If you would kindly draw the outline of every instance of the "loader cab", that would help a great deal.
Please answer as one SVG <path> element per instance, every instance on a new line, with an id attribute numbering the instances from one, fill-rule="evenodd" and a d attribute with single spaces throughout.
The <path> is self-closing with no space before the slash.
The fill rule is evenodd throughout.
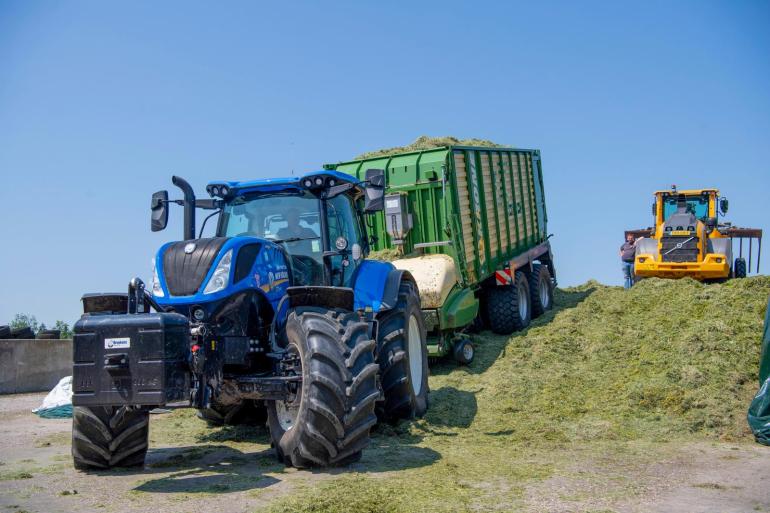
<path id="1" fill-rule="evenodd" d="M 709 218 L 713 218 L 717 216 L 717 202 L 719 194 L 718 190 L 714 189 L 690 190 L 683 190 L 679 191 L 673 186 L 671 190 L 663 191 L 656 191 L 653 209 L 656 219 L 655 225 L 660 226 L 671 218 L 671 216 L 677 213 L 680 207 L 684 207 L 685 212 L 692 214 L 699 221 L 706 223 Z"/>

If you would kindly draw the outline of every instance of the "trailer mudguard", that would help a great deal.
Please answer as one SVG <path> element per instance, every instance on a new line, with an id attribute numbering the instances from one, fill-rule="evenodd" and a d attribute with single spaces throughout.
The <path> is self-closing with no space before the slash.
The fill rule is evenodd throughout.
<path id="1" fill-rule="evenodd" d="M 396 269 L 391 263 L 372 260 L 364 260 L 358 267 L 353 278 L 354 304 L 356 309 L 365 309 L 369 307 L 376 313 L 393 308 L 397 303 L 399 285 L 402 278 L 407 275 L 412 279 L 408 272 Z"/>

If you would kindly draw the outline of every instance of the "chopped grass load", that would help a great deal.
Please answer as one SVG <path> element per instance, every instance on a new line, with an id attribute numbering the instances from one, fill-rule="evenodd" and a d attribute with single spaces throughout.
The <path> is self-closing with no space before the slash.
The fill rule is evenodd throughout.
<path id="1" fill-rule="evenodd" d="M 472 139 L 461 139 L 451 136 L 438 137 L 420 136 L 412 143 L 408 145 L 382 149 L 364 153 L 357 156 L 354 160 L 368 159 L 370 158 L 387 156 L 401 153 L 425 150 L 439 147 L 460 145 L 465 146 L 504 147 L 512 147 L 509 145 L 501 145 L 488 140 L 471 138 Z"/>

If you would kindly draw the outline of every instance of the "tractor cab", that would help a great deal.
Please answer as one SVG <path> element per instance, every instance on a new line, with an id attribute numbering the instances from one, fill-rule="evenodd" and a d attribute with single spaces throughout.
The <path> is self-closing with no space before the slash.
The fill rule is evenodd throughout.
<path id="1" fill-rule="evenodd" d="M 363 222 L 364 202 L 364 188 L 350 177 L 336 175 L 312 175 L 304 179 L 288 180 L 280 186 L 274 182 L 211 183 L 207 188 L 211 194 L 221 194 L 223 189 L 228 193 L 222 197 L 221 213 L 216 232 L 216 237 L 255 237 L 281 245 L 291 269 L 292 285 L 349 287 L 354 271 L 369 251 Z M 321 185 L 316 185 L 316 179 L 324 181 Z"/>

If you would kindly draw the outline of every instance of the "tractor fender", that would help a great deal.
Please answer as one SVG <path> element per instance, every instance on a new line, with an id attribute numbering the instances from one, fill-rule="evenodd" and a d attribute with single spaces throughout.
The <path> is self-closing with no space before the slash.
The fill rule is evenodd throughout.
<path id="1" fill-rule="evenodd" d="M 365 260 L 356 270 L 353 281 L 354 299 L 355 309 L 362 309 L 371 308 L 373 312 L 377 313 L 392 309 L 397 304 L 399 287 L 402 279 L 408 279 L 414 283 L 414 279 L 408 271 L 396 269 L 391 263 L 372 260 Z"/>

